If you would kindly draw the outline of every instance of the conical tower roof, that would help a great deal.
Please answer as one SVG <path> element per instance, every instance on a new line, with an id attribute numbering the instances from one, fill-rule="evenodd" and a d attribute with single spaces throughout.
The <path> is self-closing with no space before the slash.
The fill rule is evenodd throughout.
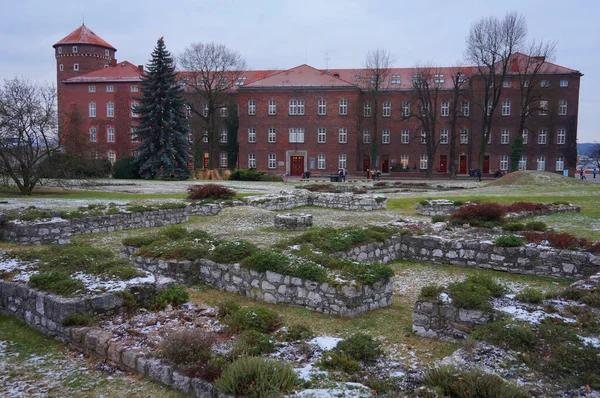
<path id="1" fill-rule="evenodd" d="M 97 35 L 87 27 L 83 23 L 81 26 L 59 41 L 52 46 L 55 47 L 59 45 L 72 44 L 88 44 L 95 45 L 114 50 L 116 51 L 116 48 L 115 48 Z"/>

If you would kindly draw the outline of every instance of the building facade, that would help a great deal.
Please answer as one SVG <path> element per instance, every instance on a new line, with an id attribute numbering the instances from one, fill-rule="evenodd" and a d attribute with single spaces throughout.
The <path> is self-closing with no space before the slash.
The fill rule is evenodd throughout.
<path id="1" fill-rule="evenodd" d="M 434 175 L 447 176 L 453 170 L 458 175 L 467 175 L 480 164 L 484 175 L 511 170 L 511 154 L 517 137 L 523 137 L 523 148 L 518 159 L 518 169 L 575 173 L 580 72 L 517 53 L 512 60 L 509 74 L 496 84 L 501 85 L 501 93 L 493 115 L 491 132 L 482 153 L 483 116 L 488 107 L 481 104 L 486 83 L 475 67 L 432 68 L 394 68 L 387 70 L 377 90 L 372 87 L 374 76 L 364 69 L 319 70 L 304 64 L 287 70 L 245 71 L 231 91 L 229 109 L 224 111 L 220 151 L 205 151 L 206 135 L 201 118 L 188 111 L 190 129 L 189 138 L 197 148 L 196 168 L 207 167 L 209 156 L 219 157 L 212 163 L 221 168 L 253 168 L 273 174 L 300 176 L 305 170 L 315 174 L 332 174 L 343 168 L 350 174 L 362 173 L 369 169 L 389 173 L 420 173 L 430 166 Z M 112 161 L 130 155 L 138 143 L 133 132 L 137 115 L 131 110 L 138 96 L 143 67 L 115 60 L 116 49 L 83 25 L 54 45 L 56 59 L 59 112 L 63 121 L 76 109 L 82 119 L 80 129 L 93 153 Z M 532 59 L 543 64 L 534 77 L 522 68 Z M 188 100 L 201 110 L 203 98 L 188 91 Z M 227 112 L 237 112 L 235 123 L 226 123 Z M 424 78 L 427 83 L 427 96 L 417 90 Z M 229 153 L 232 139 L 237 141 L 237 154 Z M 434 116 L 424 123 L 425 112 Z M 238 132 L 228 131 L 234 125 Z"/>

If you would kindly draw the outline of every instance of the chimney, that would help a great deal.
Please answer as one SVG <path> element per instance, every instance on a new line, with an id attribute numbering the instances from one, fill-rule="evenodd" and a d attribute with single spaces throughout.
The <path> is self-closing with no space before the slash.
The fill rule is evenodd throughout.
<path id="1" fill-rule="evenodd" d="M 144 71 L 144 66 L 142 65 L 138 65 L 138 71 L 141 73 L 145 72 Z"/>
<path id="2" fill-rule="evenodd" d="M 545 62 L 545 56 L 534 56 L 534 58 L 533 56 L 534 60 L 541 62 Z"/>
<path id="3" fill-rule="evenodd" d="M 512 71 L 517 72 L 519 71 L 519 63 L 517 58 L 514 58 L 512 61 L 512 66 L 511 64 L 512 70 Z"/>
<path id="4" fill-rule="evenodd" d="M 339 73 L 335 73 L 332 75 L 336 78 L 340 78 L 340 77 Z"/>
<path id="5" fill-rule="evenodd" d="M 116 58 L 112 59 L 111 67 L 112 66 L 116 66 L 117 64 L 117 59 Z"/>

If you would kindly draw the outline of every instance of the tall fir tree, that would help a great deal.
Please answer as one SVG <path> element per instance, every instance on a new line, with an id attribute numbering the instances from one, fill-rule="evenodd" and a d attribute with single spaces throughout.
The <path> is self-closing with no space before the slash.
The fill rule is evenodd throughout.
<path id="1" fill-rule="evenodd" d="M 142 79 L 141 85 L 143 97 L 139 98 L 140 105 L 136 106 L 135 112 L 140 113 L 139 125 L 135 127 L 134 133 L 142 142 L 136 149 L 137 155 L 133 164 L 138 168 L 140 176 L 145 179 L 186 179 L 191 175 L 187 165 L 190 160 L 190 153 L 186 139 L 188 132 L 185 121 L 184 110 L 186 103 L 183 97 L 183 91 L 176 79 L 173 60 L 161 37 L 158 41 Z"/>

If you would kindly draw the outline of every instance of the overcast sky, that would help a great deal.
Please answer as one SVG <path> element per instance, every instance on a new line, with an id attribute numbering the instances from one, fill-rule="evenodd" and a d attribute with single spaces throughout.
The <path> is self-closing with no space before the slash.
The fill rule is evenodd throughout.
<path id="1" fill-rule="evenodd" d="M 387 0 L 256 0 L 252 1 L 216 0 L 140 1 L 23 0 L 3 2 L 0 14 L 0 77 L 9 78 L 19 75 L 38 81 L 55 82 L 56 67 L 52 45 L 81 25 L 83 19 L 89 28 L 117 49 L 117 59 L 145 65 L 157 39 L 163 35 L 168 49 L 176 56 L 191 42 L 220 42 L 241 53 L 251 69 L 288 69 L 305 62 L 317 68 L 325 68 L 328 53 L 330 68 L 360 68 L 369 49 L 384 48 L 395 56 L 395 67 L 413 67 L 418 63 L 431 62 L 443 66 L 462 64 L 466 38 L 471 23 L 482 17 L 494 15 L 500 17 L 510 10 L 520 12 L 527 19 L 529 38 L 556 40 L 558 45 L 555 63 L 582 72 L 579 115 L 579 142 L 600 141 L 600 130 L 595 116 L 600 106 L 600 37 L 599 29 L 600 3 L 596 0 L 506 0 L 502 1 L 466 0 L 448 1 L 426 0 L 413 1 Z"/>

